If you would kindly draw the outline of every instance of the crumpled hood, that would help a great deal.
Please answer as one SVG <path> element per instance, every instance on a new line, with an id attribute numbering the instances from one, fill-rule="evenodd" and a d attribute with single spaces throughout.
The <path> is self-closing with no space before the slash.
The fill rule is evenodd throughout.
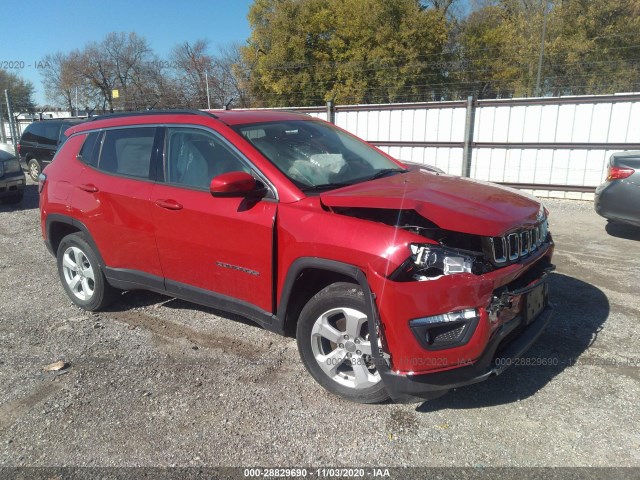
<path id="1" fill-rule="evenodd" d="M 330 207 L 351 207 L 414 210 L 443 229 L 485 236 L 499 236 L 517 227 L 536 224 L 541 204 L 533 197 L 510 188 L 475 180 L 414 170 L 403 174 L 399 174 L 338 189 L 321 194 L 320 199 L 323 204 Z"/>

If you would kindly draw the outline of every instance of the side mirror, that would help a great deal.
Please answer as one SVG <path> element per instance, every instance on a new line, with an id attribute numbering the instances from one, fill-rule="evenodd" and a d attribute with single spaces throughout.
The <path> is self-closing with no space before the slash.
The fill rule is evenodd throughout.
<path id="1" fill-rule="evenodd" d="M 248 173 L 240 171 L 235 171 L 222 174 L 215 177 L 211 180 L 210 189 L 212 196 L 217 197 L 261 197 L 265 195 L 267 191 L 265 187 L 259 186 L 254 177 Z"/>

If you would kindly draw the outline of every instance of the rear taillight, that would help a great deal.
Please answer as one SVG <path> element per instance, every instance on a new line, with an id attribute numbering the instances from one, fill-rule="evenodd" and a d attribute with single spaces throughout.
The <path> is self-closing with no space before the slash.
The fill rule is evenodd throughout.
<path id="1" fill-rule="evenodd" d="M 17 145 L 17 153 L 19 157 L 21 151 L 21 147 L 19 143 Z"/>
<path id="2" fill-rule="evenodd" d="M 38 178 L 38 192 L 41 193 L 44 187 L 46 180 L 47 176 L 43 173 L 41 173 Z"/>
<path id="3" fill-rule="evenodd" d="M 608 175 L 606 179 L 608 181 L 617 180 L 626 178 L 630 176 L 635 172 L 633 168 L 618 167 L 610 166 L 608 170 Z"/>

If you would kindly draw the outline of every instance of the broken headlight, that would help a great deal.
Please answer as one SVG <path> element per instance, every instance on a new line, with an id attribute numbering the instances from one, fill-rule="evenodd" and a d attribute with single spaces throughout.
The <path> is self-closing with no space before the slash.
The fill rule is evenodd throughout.
<path id="1" fill-rule="evenodd" d="M 411 256 L 389 276 L 390 280 L 403 282 L 412 281 L 423 281 L 436 279 L 444 275 L 450 275 L 464 273 L 482 274 L 484 271 L 476 271 L 481 264 L 477 262 L 478 257 L 471 252 L 463 251 L 433 244 L 410 244 L 410 248 Z"/>
<path id="2" fill-rule="evenodd" d="M 445 248 L 440 246 L 428 244 L 411 244 L 410 247 L 415 268 L 412 276 L 415 280 L 422 281 L 430 278 L 460 273 L 472 273 L 473 258 L 454 250 Z"/>

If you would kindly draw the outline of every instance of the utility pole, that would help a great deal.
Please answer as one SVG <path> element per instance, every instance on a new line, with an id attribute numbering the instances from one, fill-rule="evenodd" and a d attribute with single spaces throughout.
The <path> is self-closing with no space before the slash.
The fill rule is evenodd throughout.
<path id="1" fill-rule="evenodd" d="M 205 69 L 205 75 L 206 89 L 207 99 L 208 109 L 211 109 L 210 100 L 209 86 L 208 79 L 208 73 Z"/>
<path id="2" fill-rule="evenodd" d="M 543 4 L 543 26 L 541 40 L 540 52 L 538 66 L 536 83 L 535 92 L 535 96 L 541 96 L 540 84 L 541 82 L 541 75 L 544 53 L 544 47 L 545 43 L 546 33 L 548 2 L 547 0 L 542 0 Z"/>

